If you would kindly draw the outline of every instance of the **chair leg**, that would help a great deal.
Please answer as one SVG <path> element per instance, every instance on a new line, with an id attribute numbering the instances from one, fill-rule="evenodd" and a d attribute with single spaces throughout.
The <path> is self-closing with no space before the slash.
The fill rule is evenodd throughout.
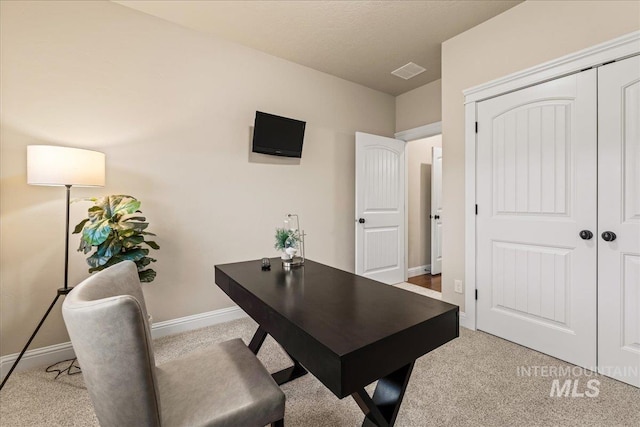
<path id="1" fill-rule="evenodd" d="M 284 419 L 283 419 L 276 421 L 272 423 L 271 422 L 271 427 L 284 427 Z"/>

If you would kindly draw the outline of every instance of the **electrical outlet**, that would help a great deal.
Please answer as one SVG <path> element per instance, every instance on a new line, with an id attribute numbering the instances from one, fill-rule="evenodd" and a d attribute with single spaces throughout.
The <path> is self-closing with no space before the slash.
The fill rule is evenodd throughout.
<path id="1" fill-rule="evenodd" d="M 456 280 L 458 279 L 454 280 L 454 289 L 456 293 L 458 293 L 462 294 L 463 292 L 463 285 L 462 280 Z"/>

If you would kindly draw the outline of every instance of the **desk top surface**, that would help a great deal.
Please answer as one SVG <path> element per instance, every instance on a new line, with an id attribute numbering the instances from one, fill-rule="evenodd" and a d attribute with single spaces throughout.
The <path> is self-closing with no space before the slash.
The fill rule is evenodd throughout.
<path id="1" fill-rule="evenodd" d="M 216 265 L 216 280 L 219 286 L 229 294 L 217 278 L 222 277 L 229 278 L 233 286 L 239 286 L 254 296 L 271 309 L 308 334 L 339 356 L 345 355 L 416 326 L 453 311 L 457 320 L 457 306 L 388 285 L 306 259 L 304 266 L 285 271 L 279 259 L 275 258 L 271 260 L 271 271 L 262 271 L 260 260 L 220 265 Z"/>

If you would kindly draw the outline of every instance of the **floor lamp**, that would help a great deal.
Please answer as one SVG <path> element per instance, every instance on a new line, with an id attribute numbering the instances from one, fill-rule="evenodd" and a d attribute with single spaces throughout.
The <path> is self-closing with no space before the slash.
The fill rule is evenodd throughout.
<path id="1" fill-rule="evenodd" d="M 68 284 L 69 229 L 70 197 L 71 186 L 85 187 L 104 186 L 105 182 L 105 157 L 104 153 L 88 150 L 56 146 L 38 145 L 27 146 L 27 182 L 31 185 L 56 186 L 66 186 L 66 220 L 65 243 L 64 272 L 64 286 L 58 289 L 55 297 L 34 331 L 4 379 L 0 385 L 0 389 L 2 389 L 56 303 L 60 296 L 67 295 L 72 289 Z"/>

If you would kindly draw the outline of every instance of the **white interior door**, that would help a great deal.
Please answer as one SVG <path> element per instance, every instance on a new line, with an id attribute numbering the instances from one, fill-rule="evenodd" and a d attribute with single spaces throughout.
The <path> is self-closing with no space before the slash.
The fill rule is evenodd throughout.
<path id="1" fill-rule="evenodd" d="M 477 328 L 578 365 L 596 369 L 596 202 L 597 139 L 596 70 L 588 70 L 477 103 L 478 114 L 476 199 L 478 203 L 477 228 Z M 592 239 L 579 238 L 581 230 L 592 232 Z"/>
<path id="2" fill-rule="evenodd" d="M 599 161 L 598 170 L 598 224 L 598 366 L 601 373 L 640 387 L 640 57 L 634 57 L 598 68 Z M 609 231 L 616 235 L 615 240 L 605 241 L 614 237 L 602 234 Z"/>
<path id="3" fill-rule="evenodd" d="M 430 215 L 431 227 L 431 275 L 441 274 L 442 258 L 442 147 L 432 147 L 431 191 L 431 211 Z"/>
<path id="4" fill-rule="evenodd" d="M 405 141 L 357 132 L 356 139 L 356 274 L 389 284 L 404 282 L 406 269 L 405 257 Z"/>

